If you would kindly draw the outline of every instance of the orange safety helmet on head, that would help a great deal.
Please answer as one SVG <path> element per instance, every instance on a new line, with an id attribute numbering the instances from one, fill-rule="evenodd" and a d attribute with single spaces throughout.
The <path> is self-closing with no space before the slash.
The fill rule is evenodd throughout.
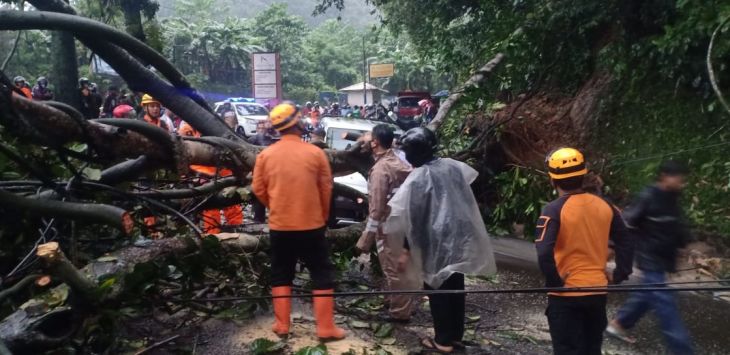
<path id="1" fill-rule="evenodd" d="M 148 104 L 155 103 L 160 104 L 160 102 L 155 99 L 150 95 L 148 94 L 144 94 L 142 98 L 141 105 L 143 106 Z"/>
<path id="2" fill-rule="evenodd" d="M 301 121 L 301 113 L 298 107 L 292 102 L 285 102 L 276 106 L 270 111 L 269 115 L 273 128 L 280 132 L 294 126 Z"/>
<path id="3" fill-rule="evenodd" d="M 547 156 L 546 161 L 548 168 L 549 176 L 555 180 L 565 179 L 578 176 L 586 175 L 588 171 L 587 170 L 585 160 L 583 154 L 576 149 L 565 147 L 554 150 Z"/>

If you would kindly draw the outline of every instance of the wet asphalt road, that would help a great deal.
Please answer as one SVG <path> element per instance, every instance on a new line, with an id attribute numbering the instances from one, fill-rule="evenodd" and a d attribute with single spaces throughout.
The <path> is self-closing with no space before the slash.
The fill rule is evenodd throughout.
<path id="1" fill-rule="evenodd" d="M 693 339 L 697 354 L 730 354 L 730 303 L 712 298 L 710 295 L 686 292 L 679 292 L 677 296 L 679 308 L 686 325 Z M 495 244 L 500 276 L 500 287 L 541 287 L 543 281 L 536 264 L 532 244 L 525 241 L 501 238 Z M 538 329 L 546 330 L 547 323 L 543 315 L 547 296 L 535 295 L 509 295 L 500 299 L 483 300 L 484 304 L 494 303 L 499 312 L 495 315 L 495 322 L 500 319 L 499 313 L 504 313 L 504 323 L 509 323 L 513 328 L 521 323 L 533 324 Z M 607 338 L 604 342 L 604 352 L 612 354 L 665 354 L 662 336 L 654 315 L 649 313 L 641 319 L 631 334 L 638 339 L 637 344 L 628 344 L 612 338 Z M 609 294 L 609 320 L 625 300 L 628 294 Z M 549 347 L 523 349 L 522 353 L 549 353 Z"/>

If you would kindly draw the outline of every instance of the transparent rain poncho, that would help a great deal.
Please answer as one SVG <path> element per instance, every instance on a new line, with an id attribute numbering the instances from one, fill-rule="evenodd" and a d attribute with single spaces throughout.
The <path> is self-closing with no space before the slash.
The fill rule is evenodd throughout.
<path id="1" fill-rule="evenodd" d="M 455 272 L 477 275 L 488 275 L 497 272 L 491 243 L 470 185 L 478 175 L 477 171 L 465 164 L 448 158 L 440 158 L 415 169 L 408 177 L 389 202 L 391 213 L 384 227 L 385 233 L 396 238 L 405 236 L 408 241 L 414 266 L 421 270 L 423 281 L 433 288 L 437 288 Z"/>

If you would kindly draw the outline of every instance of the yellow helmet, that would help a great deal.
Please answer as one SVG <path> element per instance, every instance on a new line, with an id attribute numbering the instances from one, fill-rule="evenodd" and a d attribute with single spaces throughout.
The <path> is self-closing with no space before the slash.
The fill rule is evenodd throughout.
<path id="1" fill-rule="evenodd" d="M 155 103 L 160 104 L 160 102 L 155 99 L 150 95 L 148 94 L 144 94 L 142 98 L 141 105 L 143 106 L 148 104 Z"/>
<path id="2" fill-rule="evenodd" d="M 548 168 L 549 176 L 553 179 L 557 180 L 584 175 L 588 172 L 583 154 L 576 149 L 565 147 L 554 150 L 547 156 L 546 161 Z"/>
<path id="3" fill-rule="evenodd" d="M 287 101 L 276 106 L 270 111 L 269 115 L 273 128 L 278 131 L 282 131 L 294 126 L 301 120 L 301 112 L 295 104 Z"/>

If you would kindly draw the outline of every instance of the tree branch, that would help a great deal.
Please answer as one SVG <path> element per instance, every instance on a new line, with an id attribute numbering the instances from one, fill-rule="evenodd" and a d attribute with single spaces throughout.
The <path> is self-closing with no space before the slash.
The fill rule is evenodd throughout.
<path id="1" fill-rule="evenodd" d="M 718 99 L 728 113 L 730 113 L 730 106 L 726 101 L 717 83 L 717 81 L 711 60 L 715 40 L 717 35 L 720 31 L 730 20 L 730 16 L 729 16 L 719 24 L 713 32 L 708 48 L 706 59 L 706 63 L 710 81 L 712 87 Z"/>
<path id="2" fill-rule="evenodd" d="M 503 53 L 498 53 L 494 58 L 481 68 L 473 75 L 461 86 L 451 94 L 449 96 L 441 105 L 434 119 L 429 123 L 428 128 L 433 131 L 437 131 L 454 105 L 464 96 L 466 90 L 472 87 L 480 84 L 487 79 L 492 72 L 501 62 L 505 57 Z"/>
<path id="3" fill-rule="evenodd" d="M 64 281 L 78 296 L 88 302 L 95 303 L 98 301 L 98 296 L 96 293 L 97 285 L 90 280 L 73 265 L 65 256 L 61 250 L 57 242 L 49 242 L 38 246 L 36 254 L 45 264 L 50 273 Z"/>
<path id="4" fill-rule="evenodd" d="M 127 234 L 131 233 L 133 226 L 133 221 L 128 213 L 123 209 L 113 206 L 95 203 L 93 204 L 68 202 L 64 202 L 44 199 L 34 199 L 26 198 L 1 190 L 0 191 L 0 206 L 5 209 L 12 208 L 46 216 L 63 218 L 84 221 L 91 223 L 100 223 L 112 226 Z"/>

